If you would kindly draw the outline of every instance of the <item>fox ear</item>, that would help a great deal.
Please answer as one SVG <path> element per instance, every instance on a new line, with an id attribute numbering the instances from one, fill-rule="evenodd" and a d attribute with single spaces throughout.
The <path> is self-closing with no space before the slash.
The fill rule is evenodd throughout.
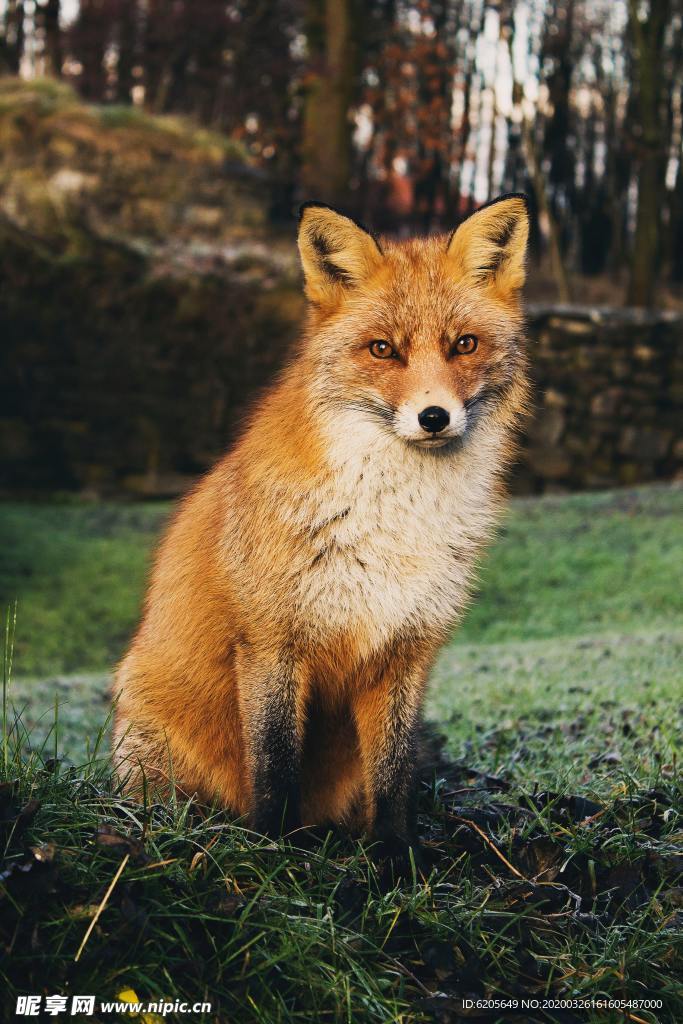
<path id="1" fill-rule="evenodd" d="M 477 284 L 493 286 L 502 298 L 512 298 L 525 282 L 525 259 L 529 228 L 527 197 L 521 194 L 509 194 L 501 197 L 482 207 L 463 222 L 452 234 L 448 245 L 447 256 L 455 272 Z"/>
<path id="2" fill-rule="evenodd" d="M 298 244 L 305 280 L 305 288 L 308 298 L 315 303 L 332 304 L 339 301 L 345 290 L 350 289 L 371 276 L 381 265 L 383 256 L 378 242 L 369 232 L 350 218 L 320 203 L 305 203 L 300 209 Z"/>

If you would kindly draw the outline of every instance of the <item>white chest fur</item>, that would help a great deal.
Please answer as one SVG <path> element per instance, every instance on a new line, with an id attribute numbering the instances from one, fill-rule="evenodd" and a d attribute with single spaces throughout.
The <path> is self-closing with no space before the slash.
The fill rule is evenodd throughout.
<path id="1" fill-rule="evenodd" d="M 485 453 L 422 451 L 372 428 L 363 437 L 364 425 L 356 421 L 348 432 L 337 434 L 333 446 L 335 472 L 301 507 L 300 513 L 310 524 L 316 553 L 299 574 L 296 605 L 298 623 L 313 635 L 350 631 L 364 636 L 368 654 L 401 632 L 432 626 L 442 628 L 455 620 L 464 606 L 473 563 L 494 519 L 493 483 L 494 463 Z"/>

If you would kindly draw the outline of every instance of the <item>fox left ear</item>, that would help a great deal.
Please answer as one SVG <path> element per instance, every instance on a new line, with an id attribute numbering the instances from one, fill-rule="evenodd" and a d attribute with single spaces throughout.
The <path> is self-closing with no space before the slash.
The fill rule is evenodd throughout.
<path id="1" fill-rule="evenodd" d="M 452 234 L 447 249 L 447 256 L 457 274 L 477 284 L 493 286 L 502 298 L 512 298 L 525 283 L 525 260 L 529 229 L 528 205 L 526 197 L 521 194 L 505 195 L 482 207 L 465 220 Z"/>
<path id="2" fill-rule="evenodd" d="M 345 290 L 352 288 L 375 273 L 382 264 L 383 255 L 378 242 L 369 232 L 350 218 L 323 204 L 311 202 L 303 205 L 300 211 L 298 245 L 304 273 L 307 297 L 313 302 L 330 305 L 340 301 Z"/>

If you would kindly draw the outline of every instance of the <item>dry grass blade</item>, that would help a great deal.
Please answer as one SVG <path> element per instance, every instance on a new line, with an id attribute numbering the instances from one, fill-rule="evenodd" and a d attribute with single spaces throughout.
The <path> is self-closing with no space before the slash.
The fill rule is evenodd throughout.
<path id="1" fill-rule="evenodd" d="M 503 854 L 486 834 L 475 822 L 470 819 L 458 816 L 452 816 L 468 825 L 476 831 L 479 835 L 495 854 L 506 866 L 513 874 L 522 880 L 529 881 Z"/>
<path id="2" fill-rule="evenodd" d="M 98 907 L 73 960 L 77 963 L 88 940 L 116 885 L 130 857 L 130 853 L 126 853 L 117 870 L 101 902 Z"/>

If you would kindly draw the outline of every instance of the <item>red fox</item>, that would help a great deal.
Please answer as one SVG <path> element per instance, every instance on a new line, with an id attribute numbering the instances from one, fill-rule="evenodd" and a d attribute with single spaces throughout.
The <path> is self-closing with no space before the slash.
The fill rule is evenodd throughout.
<path id="1" fill-rule="evenodd" d="M 528 387 L 520 290 L 524 282 L 528 219 L 526 197 L 511 193 L 479 209 L 450 235 L 399 241 L 375 237 L 355 221 L 320 203 L 306 203 L 301 210 L 298 241 L 309 307 L 306 328 L 289 364 L 253 409 L 235 445 L 181 503 L 159 549 L 139 629 L 116 674 L 115 747 L 118 770 L 131 792 L 139 792 L 142 777 L 245 815 L 256 832 L 270 835 L 302 825 L 329 824 L 364 828 L 389 855 L 403 856 L 414 842 L 414 773 L 416 734 L 430 665 L 465 609 L 477 555 L 495 523 L 504 489 L 500 479 L 514 452 L 517 425 L 527 403 Z"/>

